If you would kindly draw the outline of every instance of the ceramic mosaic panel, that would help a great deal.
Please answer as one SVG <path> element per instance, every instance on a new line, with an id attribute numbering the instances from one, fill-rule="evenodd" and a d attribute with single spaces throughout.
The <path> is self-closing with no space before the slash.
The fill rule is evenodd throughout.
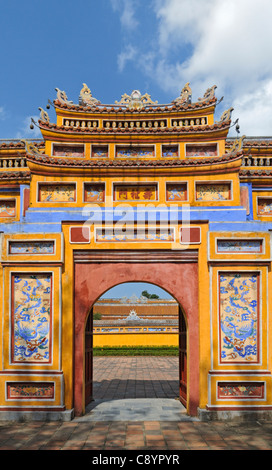
<path id="1" fill-rule="evenodd" d="M 253 399 L 251 398 L 260 399 L 264 398 L 264 382 L 234 382 L 230 383 L 222 382 L 218 384 L 218 398 L 221 399 L 233 398 L 244 399 Z"/>
<path id="2" fill-rule="evenodd" d="M 100 184 L 90 183 L 91 184 L 86 184 L 84 187 L 84 202 L 92 202 L 99 203 L 104 202 L 105 198 L 105 188 L 104 184 Z"/>
<path id="3" fill-rule="evenodd" d="M 12 358 L 13 362 L 22 363 L 48 363 L 50 360 L 51 324 L 51 301 L 52 281 L 51 274 L 36 274 L 20 273 L 12 276 Z"/>
<path id="4" fill-rule="evenodd" d="M 0 218 L 13 217 L 17 216 L 16 215 L 16 204 L 15 200 L 0 199 Z"/>
<path id="5" fill-rule="evenodd" d="M 93 146 L 92 148 L 92 152 L 91 154 L 92 158 L 99 158 L 108 157 L 108 147 L 106 146 Z"/>
<path id="6" fill-rule="evenodd" d="M 116 157 L 129 158 L 153 157 L 155 156 L 155 151 L 153 146 L 149 146 L 145 147 L 116 147 Z"/>
<path id="7" fill-rule="evenodd" d="M 146 200 L 151 201 L 157 201 L 157 185 L 153 184 L 141 185 L 134 184 L 136 185 L 114 185 L 114 201 L 144 201 Z"/>
<path id="8" fill-rule="evenodd" d="M 187 184 L 171 183 L 172 184 L 168 183 L 166 185 L 166 200 L 169 201 L 179 202 L 180 201 L 186 201 L 187 199 Z"/>
<path id="9" fill-rule="evenodd" d="M 72 146 L 58 145 L 54 145 L 53 148 L 53 155 L 56 156 L 75 157 L 84 157 L 84 146 Z"/>
<path id="10" fill-rule="evenodd" d="M 127 229 L 124 233 L 121 229 L 106 229 L 96 229 L 96 242 L 143 242 L 141 241 L 149 242 L 166 241 L 170 242 L 174 242 L 174 229 L 151 229 L 153 228 L 140 230 Z"/>
<path id="11" fill-rule="evenodd" d="M 76 202 L 76 193 L 75 184 L 40 184 L 39 189 L 39 201 L 42 202 Z"/>
<path id="12" fill-rule="evenodd" d="M 220 335 L 220 359 L 221 363 L 258 363 L 259 348 L 258 339 L 259 331 L 259 319 L 258 315 L 259 301 L 259 275 L 256 273 L 248 273 L 244 272 L 236 273 L 226 273 L 219 273 L 220 304 L 219 309 Z"/>
<path id="13" fill-rule="evenodd" d="M 172 146 L 164 145 L 166 146 L 162 146 L 162 157 L 175 157 L 175 158 L 179 157 L 179 153 L 178 146 L 176 145 Z"/>
<path id="14" fill-rule="evenodd" d="M 217 241 L 217 252 L 220 253 L 262 253 L 262 240 L 253 240 L 255 239 L 249 240 L 233 240 L 235 239 L 227 240 L 223 240 L 223 239 Z"/>
<path id="15" fill-rule="evenodd" d="M 54 383 L 28 382 L 30 383 L 7 383 L 7 395 L 8 399 L 54 399 Z"/>
<path id="16" fill-rule="evenodd" d="M 196 185 L 196 200 L 199 201 L 222 201 L 229 200 L 230 198 L 230 184 L 228 183 L 200 183 Z"/>
<path id="17" fill-rule="evenodd" d="M 217 144 L 212 144 L 206 145 L 202 144 L 204 145 L 186 145 L 186 157 L 203 157 L 216 156 L 218 155 L 217 148 Z"/>
<path id="18" fill-rule="evenodd" d="M 265 216 L 271 216 L 272 214 L 272 198 L 258 198 L 258 206 L 257 211 L 258 215 Z"/>
<path id="19" fill-rule="evenodd" d="M 34 241 L 24 242 L 10 241 L 9 244 L 9 254 L 54 254 L 54 241 L 47 241 L 49 242 L 41 241 Z"/>

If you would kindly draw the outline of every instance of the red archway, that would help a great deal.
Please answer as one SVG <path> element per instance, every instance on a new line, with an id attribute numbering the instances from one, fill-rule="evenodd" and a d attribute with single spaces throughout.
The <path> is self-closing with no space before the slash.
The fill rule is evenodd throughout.
<path id="1" fill-rule="evenodd" d="M 76 417 L 82 415 L 85 409 L 84 390 L 84 377 L 85 333 L 86 323 L 90 309 L 96 301 L 104 292 L 118 284 L 126 282 L 148 282 L 156 285 L 164 289 L 175 298 L 177 302 L 181 305 L 186 317 L 188 332 L 187 354 L 188 358 L 188 384 L 187 407 L 188 413 L 194 417 L 197 413 L 197 409 L 199 402 L 199 348 L 198 293 L 198 265 L 195 257 L 185 259 L 181 256 L 179 260 L 171 260 L 171 256 L 163 257 L 158 254 L 144 262 L 137 256 L 124 260 L 116 251 L 111 256 L 104 254 L 98 257 L 91 253 L 85 253 L 75 257 L 75 284 L 74 351 L 74 409 Z"/>

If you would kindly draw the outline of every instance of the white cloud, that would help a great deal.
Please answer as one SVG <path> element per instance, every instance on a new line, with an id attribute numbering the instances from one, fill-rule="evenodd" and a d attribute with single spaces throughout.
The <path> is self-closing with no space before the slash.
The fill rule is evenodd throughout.
<path id="1" fill-rule="evenodd" d="M 271 51 L 272 37 L 271 19 L 272 15 L 272 0 L 199 0 L 152 0 L 152 8 L 157 21 L 157 31 L 152 33 L 156 41 L 147 45 L 134 44 L 132 37 L 123 51 L 118 56 L 119 71 L 123 71 L 129 61 L 133 61 L 138 68 L 159 85 L 161 89 L 175 97 L 178 96 L 185 83 L 190 82 L 195 102 L 202 96 L 208 87 L 216 85 L 218 98 L 224 95 L 224 100 L 220 108 L 234 106 L 235 119 L 239 118 L 241 132 L 249 134 L 272 135 L 270 112 L 272 115 L 272 55 Z M 135 0 L 111 0 L 116 9 L 127 6 L 127 11 L 131 8 L 131 15 L 125 16 L 125 10 L 119 20 L 127 25 L 135 19 Z"/>
<path id="2" fill-rule="evenodd" d="M 137 49 L 133 46 L 130 44 L 128 44 L 125 48 L 118 56 L 117 60 L 118 64 L 118 68 L 120 72 L 122 72 L 127 62 L 132 60 L 136 57 L 137 51 Z"/>
<path id="3" fill-rule="evenodd" d="M 138 22 L 135 17 L 135 13 L 136 5 L 135 0 L 111 0 L 111 4 L 114 11 L 116 11 L 120 12 L 120 20 L 121 24 L 125 29 L 129 30 L 133 30 L 137 27 L 138 23 Z"/>
<path id="4" fill-rule="evenodd" d="M 256 2 L 251 0 L 153 0 L 154 10 L 158 20 L 158 50 L 156 56 L 153 56 L 152 75 L 156 77 L 161 88 L 172 93 L 181 89 L 186 82 L 190 82 L 193 92 L 193 99 L 197 100 L 209 86 L 217 84 L 219 96 L 225 95 L 224 103 L 234 107 L 236 114 L 239 118 L 241 129 L 245 128 L 246 133 L 272 134 L 271 118 L 272 110 L 272 95 L 271 90 L 272 78 L 272 56 L 271 52 L 272 36 L 271 20 L 272 14 L 272 2 L 268 0 L 260 0 Z M 190 51 L 189 56 L 181 58 L 184 50 Z M 173 50 L 178 58 L 174 63 L 173 59 Z M 145 72 L 149 73 L 151 66 L 150 62 Z"/>

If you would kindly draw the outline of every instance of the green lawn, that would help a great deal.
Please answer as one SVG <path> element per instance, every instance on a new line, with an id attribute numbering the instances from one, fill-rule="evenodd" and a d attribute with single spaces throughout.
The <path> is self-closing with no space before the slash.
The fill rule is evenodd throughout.
<path id="1" fill-rule="evenodd" d="M 178 347 L 171 346 L 167 347 L 168 346 L 156 347 L 140 346 L 136 347 L 126 346 L 116 347 L 106 346 L 104 347 L 95 347 L 93 351 L 94 351 L 94 356 L 137 356 L 141 355 L 141 356 L 145 355 L 156 356 L 178 356 Z"/>

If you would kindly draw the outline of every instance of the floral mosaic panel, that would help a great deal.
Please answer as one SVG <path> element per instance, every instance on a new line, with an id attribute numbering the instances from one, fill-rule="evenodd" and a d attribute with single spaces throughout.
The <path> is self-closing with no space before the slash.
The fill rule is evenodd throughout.
<path id="1" fill-rule="evenodd" d="M 224 183 L 220 184 L 216 183 L 212 184 L 208 183 L 201 183 L 196 185 L 196 200 L 199 201 L 222 201 L 229 200 L 230 198 L 230 184 L 228 183 Z"/>
<path id="2" fill-rule="evenodd" d="M 42 241 L 16 242 L 18 241 L 13 242 L 11 240 L 9 243 L 9 254 L 54 254 L 54 241 L 50 241 L 46 242 Z"/>
<path id="3" fill-rule="evenodd" d="M 39 201 L 42 202 L 76 202 L 76 190 L 74 184 L 41 184 L 39 187 Z"/>
<path id="4" fill-rule="evenodd" d="M 11 200 L 1 199 L 0 202 L 0 218 L 13 217 L 17 216 L 16 215 L 16 205 L 15 200 Z"/>
<path id="5" fill-rule="evenodd" d="M 187 186 L 185 182 L 185 184 L 181 184 L 177 183 L 178 184 L 172 184 L 172 183 L 166 185 L 166 200 L 169 201 L 176 201 L 174 202 L 182 201 L 186 201 L 187 199 Z"/>
<path id="6" fill-rule="evenodd" d="M 84 157 L 84 146 L 74 146 L 54 145 L 53 150 L 53 155 L 56 156 L 75 157 Z"/>
<path id="7" fill-rule="evenodd" d="M 116 157 L 131 158 L 152 157 L 156 156 L 155 155 L 155 151 L 153 146 L 149 146 L 145 147 L 116 147 Z"/>
<path id="8" fill-rule="evenodd" d="M 104 202 L 105 198 L 105 188 L 104 184 L 86 184 L 84 188 L 84 201 L 87 202 L 93 202 L 97 203 Z"/>
<path id="9" fill-rule="evenodd" d="M 114 201 L 142 201 L 146 200 L 151 201 L 157 201 L 157 185 L 114 185 Z"/>
<path id="10" fill-rule="evenodd" d="M 54 399 L 54 383 L 49 383 L 31 382 L 29 383 L 7 383 L 7 395 L 8 399 Z"/>
<path id="11" fill-rule="evenodd" d="M 212 144 L 208 145 L 186 145 L 186 157 L 203 157 L 216 156 L 218 155 L 217 148 L 217 144 Z"/>
<path id="12" fill-rule="evenodd" d="M 262 253 L 262 240 L 236 240 L 233 239 L 229 240 L 218 240 L 217 243 L 217 249 L 218 253 Z"/>
<path id="13" fill-rule="evenodd" d="M 51 274 L 35 274 L 19 273 L 12 277 L 12 338 L 12 358 L 13 362 L 22 363 L 47 363 L 50 361 L 51 323 L 51 299 L 52 281 Z"/>
<path id="14" fill-rule="evenodd" d="M 259 318 L 258 314 L 259 302 L 259 277 L 258 273 L 226 273 L 219 273 L 220 305 L 219 313 L 220 329 L 220 359 L 221 363 L 257 363 L 259 358 Z"/>
<path id="15" fill-rule="evenodd" d="M 240 383 L 236 382 L 228 383 L 222 382 L 218 384 L 218 399 L 236 398 L 249 399 L 255 398 L 256 399 L 260 399 L 264 398 L 264 382 L 242 382 Z"/>
<path id="16" fill-rule="evenodd" d="M 258 198 L 258 206 L 257 211 L 258 215 L 265 216 L 271 216 L 272 214 L 272 198 Z"/>

